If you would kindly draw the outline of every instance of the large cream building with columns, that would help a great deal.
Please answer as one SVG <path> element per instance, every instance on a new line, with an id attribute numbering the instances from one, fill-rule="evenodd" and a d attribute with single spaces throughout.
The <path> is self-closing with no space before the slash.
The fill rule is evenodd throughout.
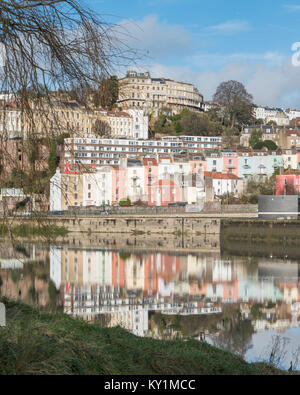
<path id="1" fill-rule="evenodd" d="M 189 83 L 175 81 L 170 79 L 160 78 L 152 78 L 149 72 L 141 73 L 134 71 L 128 71 L 126 77 L 119 80 L 119 99 L 118 103 L 124 111 L 131 108 L 143 109 L 147 115 L 153 113 L 156 115 L 163 109 L 169 109 L 171 114 L 178 114 L 185 108 L 195 111 L 203 111 L 203 97 L 195 86 Z"/>

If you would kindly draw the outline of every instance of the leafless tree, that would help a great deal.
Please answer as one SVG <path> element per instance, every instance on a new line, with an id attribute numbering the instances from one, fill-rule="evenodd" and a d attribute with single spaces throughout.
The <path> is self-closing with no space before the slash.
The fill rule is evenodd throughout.
<path id="1" fill-rule="evenodd" d="M 96 121 L 94 127 L 94 134 L 97 136 L 101 138 L 106 137 L 110 137 L 111 135 L 111 128 L 107 121 L 101 120 L 100 119 Z"/>
<path id="2" fill-rule="evenodd" d="M 279 369 L 282 368 L 282 364 L 286 361 L 288 350 L 287 348 L 290 342 L 289 338 L 285 338 L 277 335 L 273 336 L 271 341 L 269 345 L 262 352 L 259 359 L 261 361 L 263 361 Z"/>
<path id="3" fill-rule="evenodd" d="M 236 123 L 238 122 L 242 124 L 249 122 L 252 118 L 252 113 L 253 107 L 252 103 L 253 99 L 253 95 L 249 94 L 243 84 L 237 81 L 230 81 L 224 82 L 219 85 L 213 98 L 214 101 L 224 106 L 226 114 L 228 118 L 231 123 L 231 128 L 235 127 Z"/>
<path id="4" fill-rule="evenodd" d="M 70 90 L 75 86 L 85 89 L 86 86 L 97 87 L 103 78 L 107 77 L 120 66 L 132 61 L 133 51 L 120 40 L 116 27 L 104 22 L 93 12 L 81 5 L 80 0 L 0 0 L 0 39 L 5 51 L 4 68 L 2 75 L 3 87 L 11 93 L 21 93 L 18 98 L 24 106 L 31 99 L 49 95 L 51 90 L 62 89 Z"/>
<path id="5" fill-rule="evenodd" d="M 121 68 L 130 65 L 139 54 L 126 45 L 126 31 L 119 26 L 105 22 L 101 17 L 89 9 L 79 0 L 0 0 L 0 88 L 3 93 L 0 98 L 0 186 L 16 186 L 24 188 L 30 192 L 47 192 L 50 177 L 56 162 L 55 141 L 62 135 L 82 135 L 83 131 L 78 122 L 70 122 L 69 115 L 77 104 L 75 100 L 80 102 L 80 109 L 89 114 L 94 111 L 90 94 L 101 86 L 101 82 L 116 74 Z M 39 169 L 38 165 L 49 160 L 53 162 L 49 169 Z M 16 138 L 13 150 L 9 148 L 12 138 Z M 17 121 L 17 125 L 12 125 L 12 118 Z M 30 164 L 24 169 L 25 162 Z"/>

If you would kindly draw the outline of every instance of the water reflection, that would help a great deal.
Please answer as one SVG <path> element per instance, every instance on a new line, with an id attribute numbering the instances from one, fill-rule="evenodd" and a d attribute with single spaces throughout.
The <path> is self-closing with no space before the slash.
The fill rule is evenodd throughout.
<path id="1" fill-rule="evenodd" d="M 17 299 L 49 309 L 60 309 L 69 314 L 81 317 L 89 321 L 98 321 L 103 325 L 110 327 L 119 325 L 139 336 L 151 336 L 157 338 L 193 337 L 206 340 L 216 345 L 230 350 L 250 360 L 260 357 L 274 333 L 284 336 L 293 331 L 291 350 L 300 342 L 300 284 L 299 280 L 300 266 L 297 261 L 272 258 L 224 257 L 219 250 L 172 254 L 165 252 L 114 251 L 102 248 L 88 247 L 27 245 L 13 246 L 5 244 L 1 247 L 0 272 L 0 291 L 2 296 Z M 284 366 L 289 367 L 289 353 Z"/>

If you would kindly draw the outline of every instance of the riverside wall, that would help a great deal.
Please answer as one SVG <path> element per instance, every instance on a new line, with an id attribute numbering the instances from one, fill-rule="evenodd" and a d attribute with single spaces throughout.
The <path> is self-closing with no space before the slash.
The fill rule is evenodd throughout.
<path id="1" fill-rule="evenodd" d="M 141 216 L 91 216 L 87 217 L 75 216 L 70 217 L 64 216 L 52 217 L 54 216 L 33 218 L 33 217 L 12 218 L 8 219 L 12 226 L 20 224 L 25 225 L 41 226 L 46 225 L 53 225 L 66 228 L 70 232 L 103 233 L 136 234 L 136 235 L 151 234 L 174 234 L 179 235 L 184 234 L 207 235 L 216 235 L 220 234 L 221 223 L 221 219 L 208 217 L 176 215 L 172 216 L 147 215 Z"/>

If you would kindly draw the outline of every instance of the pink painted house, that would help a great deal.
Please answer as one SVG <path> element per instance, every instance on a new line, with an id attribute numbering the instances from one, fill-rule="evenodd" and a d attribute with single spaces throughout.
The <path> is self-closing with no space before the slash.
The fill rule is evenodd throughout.
<path id="1" fill-rule="evenodd" d="M 223 172 L 226 173 L 231 173 L 237 176 L 239 176 L 239 158 L 237 153 L 235 152 L 231 152 L 233 153 L 224 153 L 223 156 Z"/>
<path id="2" fill-rule="evenodd" d="M 285 174 L 276 176 L 276 194 L 277 196 L 288 195 L 295 195 L 300 194 L 300 172 L 298 171 L 288 170 Z"/>

